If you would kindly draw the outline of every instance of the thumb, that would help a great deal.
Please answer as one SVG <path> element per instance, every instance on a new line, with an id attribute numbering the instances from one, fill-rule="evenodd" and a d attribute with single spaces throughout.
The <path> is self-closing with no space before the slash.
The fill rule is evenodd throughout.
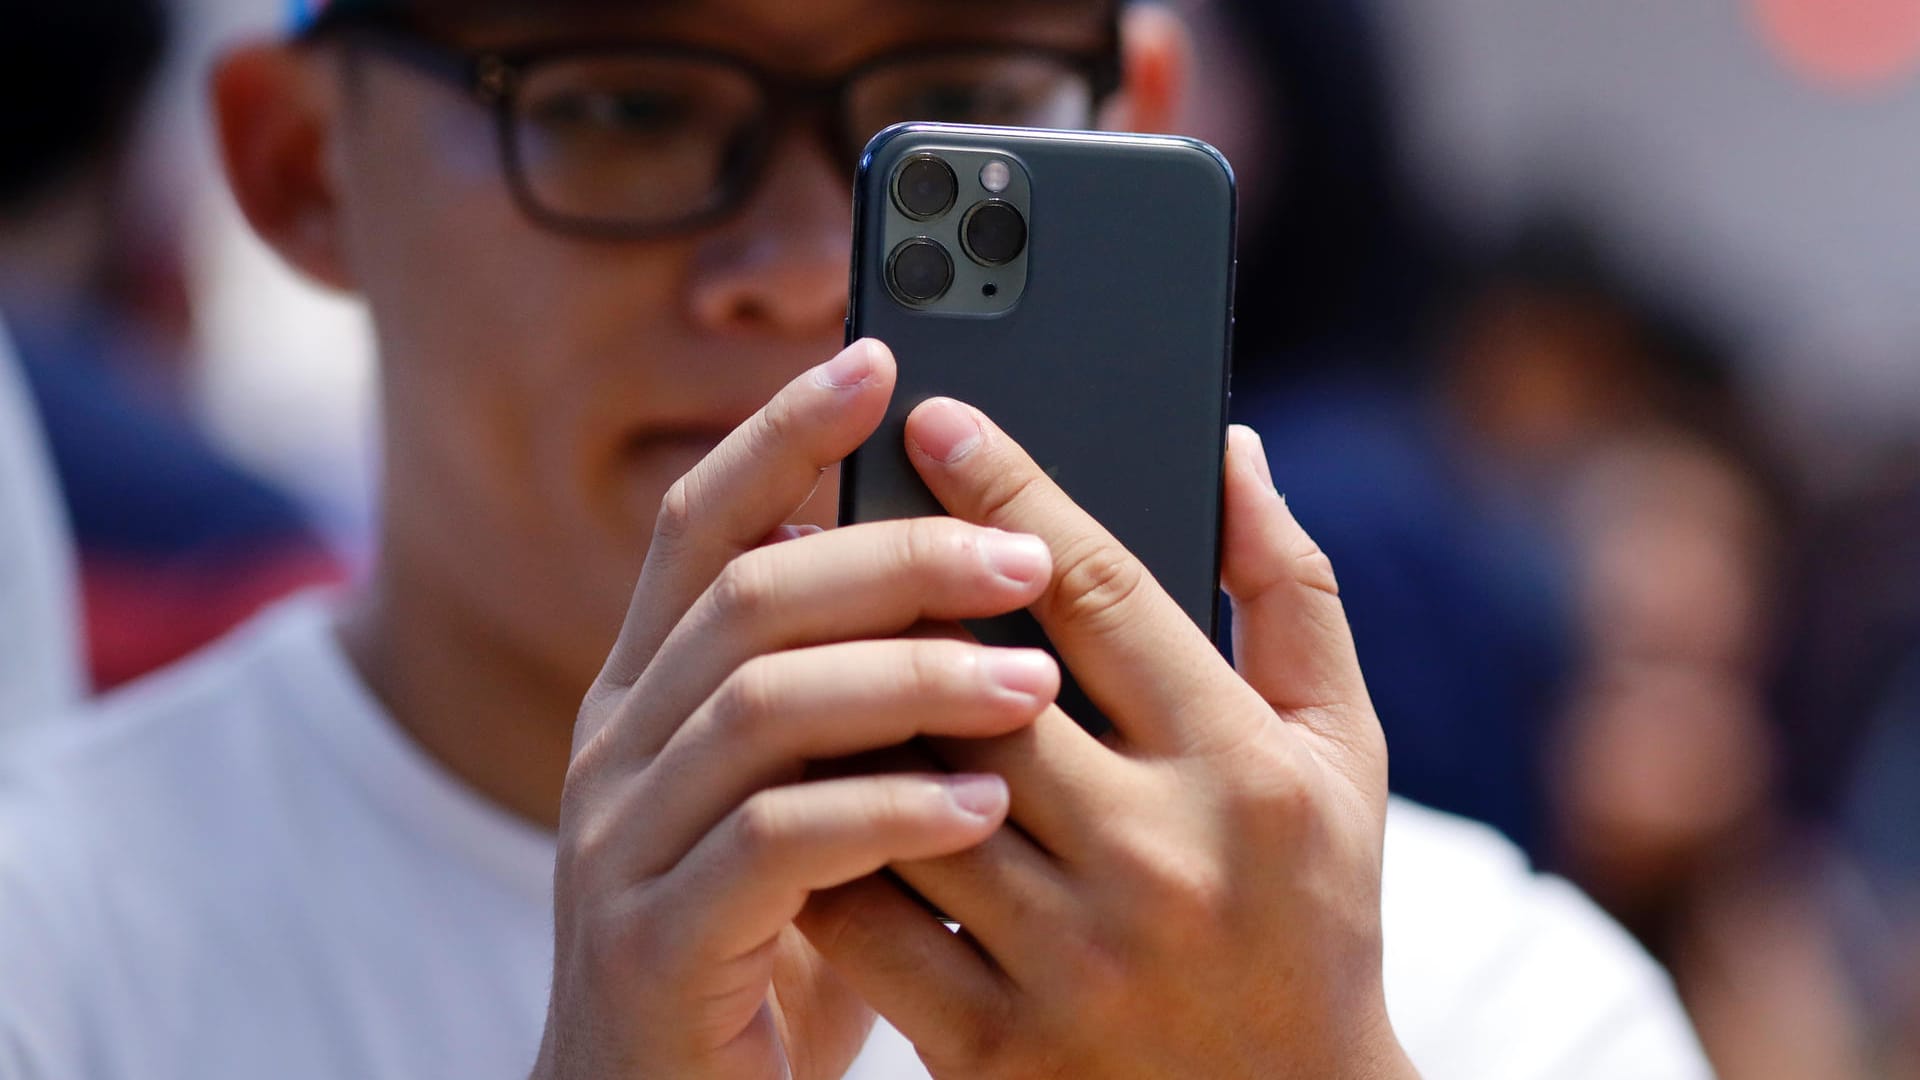
<path id="1" fill-rule="evenodd" d="M 1260 437 L 1248 427 L 1236 426 L 1230 432 L 1226 467 L 1223 548 L 1223 585 L 1234 605 L 1235 659 L 1239 674 L 1287 721 L 1300 724 L 1355 751 L 1370 750 L 1380 743 L 1378 722 L 1370 704 L 1331 562 L 1300 525 L 1273 485 Z"/>

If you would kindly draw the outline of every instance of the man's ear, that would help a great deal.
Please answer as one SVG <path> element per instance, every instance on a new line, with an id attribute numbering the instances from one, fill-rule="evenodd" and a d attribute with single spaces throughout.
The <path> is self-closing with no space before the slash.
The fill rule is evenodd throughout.
<path id="1" fill-rule="evenodd" d="M 1122 85 L 1119 93 L 1102 112 L 1101 126 L 1113 130 L 1147 133 L 1172 133 L 1185 96 L 1193 58 L 1192 37 L 1183 19 L 1166 5 L 1158 3 L 1128 3 L 1122 17 Z"/>
<path id="2" fill-rule="evenodd" d="M 335 175 L 330 167 L 331 140 L 338 136 L 331 74 L 315 54 L 282 42 L 242 46 L 223 57 L 215 69 L 212 86 L 217 126 L 229 185 L 241 210 L 257 234 L 289 264 L 322 285 L 346 291 L 355 287 L 345 256 Z"/>

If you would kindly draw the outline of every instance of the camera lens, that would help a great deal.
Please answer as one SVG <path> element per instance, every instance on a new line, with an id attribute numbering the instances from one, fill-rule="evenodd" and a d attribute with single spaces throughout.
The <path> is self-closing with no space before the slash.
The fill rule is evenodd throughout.
<path id="1" fill-rule="evenodd" d="M 889 260 L 888 273 L 893 289 L 899 297 L 913 304 L 927 304 L 939 299 L 949 290 L 955 277 L 952 258 L 942 246 L 927 237 L 908 239 L 896 247 Z"/>
<path id="2" fill-rule="evenodd" d="M 895 187 L 896 202 L 906 214 L 920 220 L 930 220 L 946 212 L 956 202 L 958 190 L 957 178 L 949 165 L 937 157 L 922 155 L 910 159 L 897 173 Z"/>
<path id="3" fill-rule="evenodd" d="M 1024 251 L 1027 241 L 1027 225 L 1019 211 L 1006 201 L 992 200 L 977 205 L 969 213 L 962 227 L 962 236 L 967 253 L 977 261 L 988 266 L 1004 265 L 1016 258 Z"/>

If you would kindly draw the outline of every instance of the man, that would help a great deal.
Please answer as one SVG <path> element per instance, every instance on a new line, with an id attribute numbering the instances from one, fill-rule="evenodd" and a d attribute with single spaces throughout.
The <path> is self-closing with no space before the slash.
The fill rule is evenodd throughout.
<path id="1" fill-rule="evenodd" d="M 1229 460 L 1226 583 L 1236 600 L 1244 679 L 988 419 L 955 402 L 928 402 L 908 430 L 913 459 L 956 518 L 830 531 L 835 464 L 875 429 L 893 383 L 893 356 L 869 341 L 832 356 L 844 312 L 850 154 L 877 128 L 907 116 L 1010 122 L 1078 100 L 1087 120 L 1153 129 L 1171 112 L 1186 55 L 1168 14 L 1069 0 L 978 8 L 929 0 L 705 0 L 644 4 L 422 1 L 334 8 L 309 40 L 236 52 L 215 81 L 234 194 L 260 234 L 309 276 L 368 297 L 383 355 L 388 465 L 379 573 L 339 616 L 306 602 L 117 702 L 86 732 L 45 745 L 15 783 L 0 858 L 0 1075 L 730 1077 L 1066 1075 L 1695 1077 L 1705 1073 L 1663 976 L 1565 887 L 1535 881 L 1487 833 L 1402 806 L 1386 824 L 1385 756 L 1327 568 L 1275 493 L 1254 438 L 1236 431 Z M 1096 742 L 1050 705 L 1059 673 L 1045 655 L 988 650 L 954 639 L 951 622 L 1033 605 L 1118 732 Z M 1118 57 L 1123 90 L 1097 102 L 1087 73 Z M 926 916 L 903 882 L 966 925 L 957 937 Z"/>
<path id="2" fill-rule="evenodd" d="M 79 700 L 83 684 L 79 668 L 79 630 L 73 609 L 76 598 L 70 552 L 52 475 L 41 442 L 41 429 L 19 374 L 4 322 L 0 324 L 0 736 L 56 713 Z"/>

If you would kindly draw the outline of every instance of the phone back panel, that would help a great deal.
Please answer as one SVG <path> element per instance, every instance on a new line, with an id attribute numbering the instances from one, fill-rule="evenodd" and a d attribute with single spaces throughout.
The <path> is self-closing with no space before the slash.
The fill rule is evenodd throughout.
<path id="1" fill-rule="evenodd" d="M 898 358 L 898 388 L 882 428 L 843 468 L 841 518 L 846 523 L 943 514 L 904 454 L 904 420 L 920 402 L 942 394 L 978 406 L 1021 443 L 1070 495 L 1134 553 L 1195 622 L 1212 636 L 1217 624 L 1220 525 L 1233 295 L 1235 192 L 1231 170 L 1215 150 L 1188 139 L 915 124 L 888 129 L 869 146 L 856 184 L 856 230 L 849 338 L 873 337 L 887 344 Z M 1031 182 L 1026 283 L 1012 310 L 990 315 L 936 315 L 898 303 L 886 283 L 885 217 L 894 167 L 906 155 L 937 148 L 986 149 L 1020 163 Z M 1035 621 L 1023 614 L 970 628 L 992 644 L 1046 645 Z M 1074 687 L 1067 688 L 1061 705 L 1091 728 L 1106 725 Z"/>

